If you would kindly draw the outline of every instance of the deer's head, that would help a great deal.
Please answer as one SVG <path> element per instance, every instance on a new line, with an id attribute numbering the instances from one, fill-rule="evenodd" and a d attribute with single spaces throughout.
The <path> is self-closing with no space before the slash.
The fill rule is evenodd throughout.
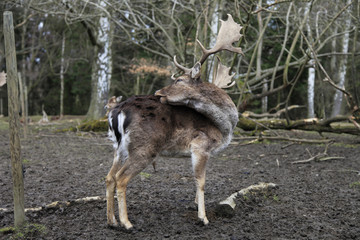
<path id="1" fill-rule="evenodd" d="M 184 101 L 184 99 L 188 99 L 193 97 L 192 94 L 196 94 L 198 90 L 197 87 L 201 81 L 200 77 L 201 65 L 200 63 L 196 63 L 191 69 L 187 69 L 182 75 L 176 78 L 172 76 L 173 82 L 172 84 L 157 91 L 156 91 L 155 95 L 161 97 L 160 100 L 163 103 L 180 103 Z M 174 61 L 175 65 L 178 65 L 177 61 L 175 56 Z"/>
<path id="2" fill-rule="evenodd" d="M 201 59 L 191 68 L 184 67 L 178 63 L 174 55 L 174 63 L 177 68 L 183 72 L 183 74 L 176 78 L 172 77 L 174 83 L 160 90 L 156 91 L 155 95 L 161 97 L 160 100 L 163 103 L 186 105 L 188 100 L 189 101 L 196 99 L 199 94 L 199 89 L 202 83 L 200 78 L 202 65 L 210 55 L 214 54 L 222 50 L 243 54 L 241 48 L 233 47 L 232 44 L 240 39 L 241 36 L 240 31 L 242 27 L 233 20 L 232 16 L 228 13 L 228 20 L 226 21 L 221 20 L 221 27 L 218 34 L 215 46 L 212 49 L 208 50 L 197 40 L 197 42 L 200 46 L 203 53 Z M 231 87 L 236 83 L 231 81 L 234 75 L 229 75 L 229 68 L 228 68 L 220 63 L 220 59 L 218 57 L 218 66 L 215 72 L 213 84 L 219 88 L 227 88 Z"/>
<path id="3" fill-rule="evenodd" d="M 113 96 L 108 100 L 108 102 L 105 106 L 104 108 L 106 109 L 106 115 L 107 117 L 109 113 L 111 109 L 112 109 L 120 103 L 122 99 L 122 96 L 117 96 L 119 97 Z"/>

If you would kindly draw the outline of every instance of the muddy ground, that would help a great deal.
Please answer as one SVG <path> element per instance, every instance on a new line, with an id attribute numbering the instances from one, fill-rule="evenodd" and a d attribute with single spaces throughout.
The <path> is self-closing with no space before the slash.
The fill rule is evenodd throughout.
<path id="1" fill-rule="evenodd" d="M 211 159 L 207 166 L 207 179 L 205 193 L 207 213 L 210 224 L 205 227 L 197 221 L 196 206 L 193 202 L 195 195 L 195 184 L 192 177 L 191 162 L 188 158 L 160 158 L 157 162 L 157 172 L 150 166 L 146 169 L 130 183 L 127 194 L 129 218 L 135 228 L 129 231 L 108 228 L 106 222 L 106 202 L 102 200 L 78 203 L 73 200 L 90 196 L 105 196 L 105 186 L 104 179 L 112 163 L 112 146 L 106 138 L 106 133 L 54 133 L 54 129 L 61 128 L 59 124 L 40 126 L 34 124 L 31 128 L 31 134 L 27 139 L 22 138 L 22 158 L 26 171 L 24 175 L 25 187 L 25 208 L 43 207 L 41 211 L 26 213 L 27 221 L 45 226 L 46 230 L 28 234 L 28 239 L 221 239 L 360 239 L 360 138 L 355 136 L 323 134 L 337 141 L 328 148 L 328 156 L 344 158 L 303 164 L 292 164 L 293 161 L 309 159 L 311 154 L 315 155 L 324 151 L 325 145 L 306 144 L 283 142 L 269 142 L 244 145 L 232 144 L 225 151 Z M 3 127 L 0 130 L 0 208 L 7 208 L 0 211 L 0 228 L 13 225 L 11 172 L 8 136 L 8 130 Z M 233 193 L 258 182 L 271 182 L 279 185 L 276 189 L 238 198 L 233 216 L 225 215 L 217 211 L 217 204 Z M 319 134 L 296 131 L 281 131 L 279 135 L 301 138 L 321 139 Z M 71 205 L 45 209 L 44 205 L 55 201 L 70 201 Z M 14 237 L 14 233 L 0 234 L 3 239 Z"/>

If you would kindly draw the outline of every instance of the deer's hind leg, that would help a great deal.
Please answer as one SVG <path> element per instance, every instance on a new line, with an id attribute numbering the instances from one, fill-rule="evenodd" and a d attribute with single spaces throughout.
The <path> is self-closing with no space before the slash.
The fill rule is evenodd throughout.
<path id="1" fill-rule="evenodd" d="M 206 165 L 208 158 L 209 160 L 210 154 L 206 150 L 208 145 L 207 144 L 207 137 L 201 134 L 197 138 L 192 141 L 191 145 L 191 149 L 192 155 L 191 155 L 194 174 L 195 179 L 197 188 L 195 201 L 198 205 L 198 217 L 206 226 L 209 222 L 206 216 L 205 207 L 205 202 L 204 193 L 205 181 Z"/>
<path id="2" fill-rule="evenodd" d="M 115 150 L 113 164 L 105 180 L 106 184 L 106 189 L 107 209 L 107 222 L 109 226 L 117 226 L 118 224 L 115 217 L 114 210 L 114 198 L 116 186 L 115 176 L 118 171 L 119 171 L 121 167 L 121 162 Z"/>
<path id="3" fill-rule="evenodd" d="M 127 229 L 132 228 L 132 224 L 128 219 L 126 199 L 126 192 L 127 186 L 130 180 L 144 169 L 148 164 L 152 162 L 156 155 L 147 153 L 137 154 L 131 154 L 130 152 L 130 156 L 122 167 L 116 174 L 116 185 L 118 201 L 119 213 L 120 224 Z"/>

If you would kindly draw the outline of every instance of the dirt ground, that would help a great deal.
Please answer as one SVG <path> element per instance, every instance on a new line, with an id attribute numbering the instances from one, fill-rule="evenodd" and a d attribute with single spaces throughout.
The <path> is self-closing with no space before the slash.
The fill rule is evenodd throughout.
<path id="1" fill-rule="evenodd" d="M 113 153 L 111 143 L 106 137 L 106 133 L 54 133 L 55 128 L 61 128 L 58 124 L 43 126 L 31 125 L 31 134 L 26 139 L 22 138 L 22 158 L 25 168 L 25 208 L 42 207 L 41 211 L 30 211 L 26 213 L 27 222 L 44 225 L 46 230 L 27 235 L 27 239 L 221 239 L 360 239 L 360 138 L 355 136 L 323 134 L 337 141 L 328 148 L 328 156 L 344 158 L 298 164 L 291 164 L 295 161 L 307 159 L 324 151 L 325 145 L 306 144 L 275 141 L 242 145 L 234 143 L 217 156 L 212 157 L 207 166 L 207 180 L 205 190 L 206 211 L 210 222 L 206 227 L 197 221 L 197 209 L 194 203 L 195 193 L 195 184 L 192 176 L 191 161 L 186 158 L 160 158 L 157 162 L 157 172 L 150 166 L 130 182 L 127 195 L 129 219 L 134 224 L 134 229 L 128 232 L 121 228 L 113 229 L 106 227 L 106 201 L 102 200 L 77 203 L 75 199 L 93 196 L 105 197 L 105 185 L 104 178 L 111 166 Z M 12 202 L 12 188 L 8 130 L 0 127 L 0 209 L 0 229 L 13 225 Z M 217 204 L 235 192 L 259 182 L 271 182 L 279 185 L 276 189 L 238 198 L 233 216 L 217 212 Z M 301 138 L 322 139 L 318 134 L 295 131 L 280 131 L 279 135 Z M 43 207 L 55 201 L 71 201 L 69 206 L 62 205 L 56 208 Z M 6 239 L 14 237 L 14 233 L 0 234 L 0 238 Z"/>

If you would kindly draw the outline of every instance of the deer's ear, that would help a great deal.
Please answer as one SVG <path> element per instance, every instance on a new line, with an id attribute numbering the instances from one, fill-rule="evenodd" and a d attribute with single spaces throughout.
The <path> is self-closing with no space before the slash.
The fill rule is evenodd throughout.
<path id="1" fill-rule="evenodd" d="M 197 62 L 193 67 L 191 70 L 191 71 L 190 75 L 192 79 L 198 79 L 200 77 L 201 73 L 201 66 L 200 62 Z"/>

